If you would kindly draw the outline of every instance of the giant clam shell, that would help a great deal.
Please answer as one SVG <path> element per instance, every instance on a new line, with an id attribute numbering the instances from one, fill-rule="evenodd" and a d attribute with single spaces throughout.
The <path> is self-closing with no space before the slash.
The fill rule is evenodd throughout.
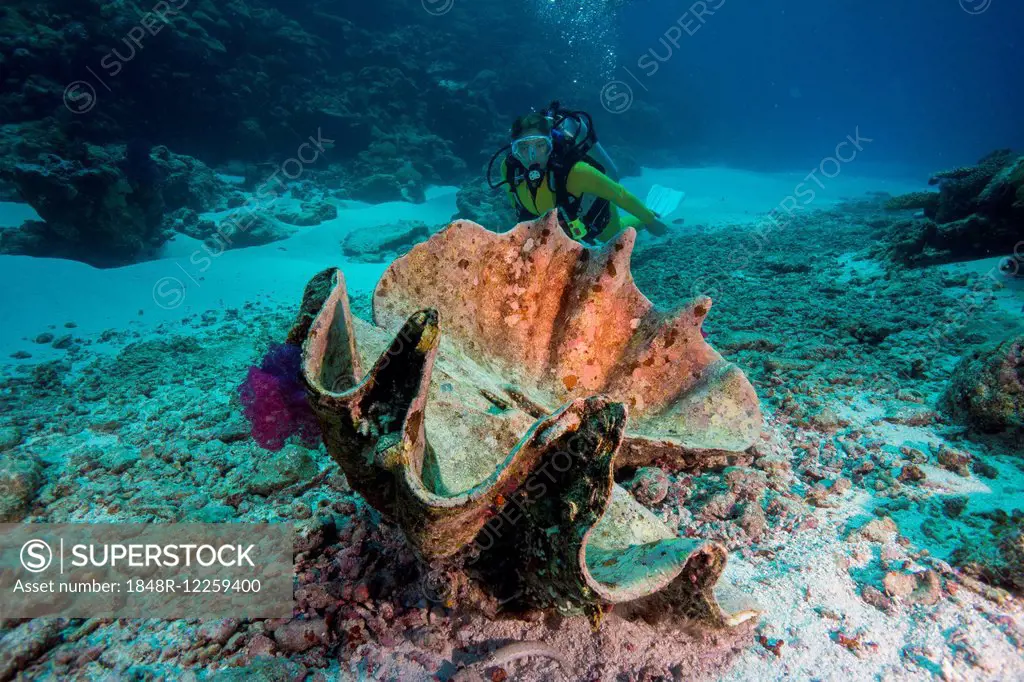
<path id="1" fill-rule="evenodd" d="M 448 601 L 475 595 L 535 608 L 585 611 L 596 625 L 611 605 L 628 603 L 627 611 L 655 620 L 681 616 L 720 626 L 742 621 L 754 612 L 725 613 L 715 594 L 726 560 L 722 545 L 678 537 L 613 480 L 616 467 L 655 464 L 674 468 L 701 467 L 749 447 L 761 431 L 758 399 L 743 373 L 711 348 L 699 330 L 712 302 L 703 296 L 670 316 L 655 310 L 633 283 L 629 265 L 635 234 L 631 229 L 600 250 L 589 250 L 565 236 L 552 213 L 500 235 L 468 221 L 456 221 L 390 265 L 375 289 L 373 326 L 351 316 L 343 273 L 329 269 L 310 281 L 290 342 L 303 344 L 303 374 L 329 450 L 356 491 L 401 528 L 422 558 L 451 580 Z"/>

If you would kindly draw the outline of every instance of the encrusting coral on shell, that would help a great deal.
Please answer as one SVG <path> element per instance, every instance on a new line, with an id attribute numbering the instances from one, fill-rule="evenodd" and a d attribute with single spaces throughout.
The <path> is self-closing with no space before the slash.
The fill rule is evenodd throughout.
<path id="1" fill-rule="evenodd" d="M 288 342 L 303 345 L 303 376 L 328 449 L 355 491 L 400 527 L 430 569 L 426 589 L 444 603 L 473 602 L 488 610 L 516 608 L 585 612 L 596 626 L 611 607 L 651 620 L 690 618 L 714 626 L 733 625 L 755 615 L 749 608 L 727 612 L 718 602 L 727 551 L 720 544 L 679 537 L 614 481 L 615 469 L 655 464 L 676 469 L 720 463 L 753 444 L 762 424 L 758 400 L 747 378 L 706 343 L 699 328 L 712 303 L 701 297 L 671 317 L 657 311 L 633 284 L 629 260 L 636 234 L 631 229 L 600 250 L 589 250 L 565 236 L 552 214 L 499 235 L 468 221 L 455 222 L 390 265 L 374 291 L 374 326 L 351 316 L 343 274 L 335 269 L 319 273 L 307 286 L 300 315 Z"/>

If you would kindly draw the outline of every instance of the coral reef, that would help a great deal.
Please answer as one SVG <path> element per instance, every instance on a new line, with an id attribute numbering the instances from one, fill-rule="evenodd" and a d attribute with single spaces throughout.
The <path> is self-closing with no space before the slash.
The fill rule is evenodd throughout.
<path id="1" fill-rule="evenodd" d="M 518 218 L 517 212 L 507 199 L 504 191 L 496 191 L 490 188 L 485 180 L 477 179 L 463 185 L 456 196 L 457 214 L 452 219 L 464 219 L 483 225 L 514 225 Z"/>
<path id="2" fill-rule="evenodd" d="M 61 108 L 60 128 L 93 143 L 146 135 L 145 131 L 161 130 L 160 142 L 189 153 L 241 153 L 262 134 L 263 144 L 253 144 L 248 154 L 266 154 L 268 141 L 294 139 L 279 111 L 264 103 L 290 101 L 279 94 L 301 77 L 304 84 L 311 65 L 324 63 L 325 43 L 311 36 L 285 14 L 264 3 L 235 2 L 221 7 L 207 2 L 201 9 L 185 3 L 170 3 L 164 8 L 131 1 L 113 4 L 40 2 L 6 2 L 0 20 L 0 51 L 6 58 L 7 87 L 0 104 L 4 122 L 38 121 Z M 257 132 L 239 141 L 243 120 L 255 121 Z M 77 79 L 79 96 L 66 97 L 65 87 Z M 62 98 L 73 115 L 63 110 Z"/>
<path id="3" fill-rule="evenodd" d="M 926 215 L 934 217 L 940 205 L 940 194 L 936 192 L 926 191 L 921 191 L 893 197 L 886 202 L 885 208 L 890 211 L 913 210 L 920 210 L 924 211 Z"/>
<path id="4" fill-rule="evenodd" d="M 466 163 L 454 154 L 451 143 L 432 133 L 425 133 L 406 125 L 386 133 L 374 127 L 372 140 L 368 148 L 358 154 L 345 184 L 346 192 L 354 198 L 371 202 L 401 201 L 424 202 L 426 186 L 446 184 L 465 175 Z"/>
<path id="5" fill-rule="evenodd" d="M 34 208 L 43 221 L 29 221 L 19 229 L 0 232 L 0 253 L 69 258 L 102 267 L 122 265 L 147 256 L 164 243 L 177 224 L 178 216 L 166 214 L 182 211 L 194 213 L 215 208 L 224 201 L 230 188 L 199 160 L 174 154 L 164 147 L 151 148 L 145 143 L 132 143 L 125 146 L 99 147 L 85 144 L 74 157 L 63 158 L 54 154 L 41 154 L 36 163 L 19 163 L 0 169 L 0 174 L 15 186 L 21 198 Z"/>
<path id="6" fill-rule="evenodd" d="M 1017 335 L 973 352 L 962 360 L 957 366 L 942 399 L 942 407 L 956 419 L 965 423 L 982 433 L 1006 433 L 1018 437 L 1024 444 L 1024 335 Z"/>
<path id="7" fill-rule="evenodd" d="M 1008 256 L 1020 240 L 1020 226 L 1024 221 L 1024 157 L 1002 149 L 985 157 L 974 166 L 945 171 L 931 178 L 930 184 L 939 186 L 939 192 L 921 192 L 892 198 L 885 206 L 890 210 L 921 209 L 925 218 L 897 222 L 890 228 L 881 250 L 894 260 L 909 265 L 919 265 L 966 260 L 991 256 Z"/>
<path id="8" fill-rule="evenodd" d="M 612 480 L 617 467 L 652 465 L 701 468 L 738 455 L 760 434 L 761 417 L 757 398 L 743 374 L 709 347 L 699 332 L 711 300 L 701 297 L 671 318 L 657 312 L 634 286 L 628 265 L 636 233 L 630 230 L 600 252 L 592 252 L 566 237 L 552 214 L 499 235 L 469 222 L 457 221 L 391 265 L 374 294 L 374 329 L 352 318 L 342 273 L 326 271 L 310 282 L 290 342 L 304 341 L 304 374 L 328 449 L 355 490 L 400 526 L 418 552 L 442 578 L 447 599 L 496 610 L 498 603 L 571 612 L 582 609 L 596 625 L 614 603 L 627 603 L 628 612 L 654 621 L 682 615 L 716 626 L 739 623 L 754 614 L 748 608 L 731 615 L 721 609 L 713 591 L 727 560 L 724 547 L 676 537 Z M 401 329 L 388 345 L 384 329 Z"/>
<path id="9" fill-rule="evenodd" d="M 133 1 L 113 3 L 11 0 L 0 9 L 0 198 L 15 199 L 19 190 L 31 202 L 67 204 L 89 226 L 75 225 L 65 210 L 50 209 L 42 222 L 2 234 L 1 252 L 78 259 L 101 267 L 142 260 L 176 230 L 206 241 L 216 226 L 177 209 L 194 203 L 180 200 L 174 187 L 163 187 L 164 204 L 138 190 L 124 191 L 120 177 L 95 150 L 113 144 L 162 145 L 220 168 L 242 164 L 271 164 L 259 183 L 275 176 L 310 134 L 333 140 L 322 161 L 303 172 L 332 178 L 334 197 L 364 201 L 425 201 L 427 186 L 465 183 L 505 140 L 512 118 L 547 101 L 536 102 L 537 93 L 555 93 L 568 104 L 593 107 L 592 92 L 578 77 L 583 70 L 600 77 L 597 62 L 583 59 L 568 67 L 548 49 L 553 33 L 539 25 L 530 5 L 481 0 L 440 22 L 430 12 L 412 11 L 400 0 L 380 0 L 374 8 L 291 3 L 280 0 L 235 0 L 224 6 L 169 3 L 166 8 Z M 650 104 L 637 103 L 628 119 L 603 117 L 600 136 L 621 150 L 624 167 L 643 152 L 647 162 L 665 157 L 682 134 Z M 302 227 L 333 218 L 330 208 L 322 205 L 276 214 L 280 224 Z M 480 195 L 459 204 L 480 206 L 462 215 L 486 224 L 511 225 L 507 211 L 490 211 L 492 197 Z M 291 233 L 266 219 L 227 247 L 266 244 Z M 95 201 L 59 199 L 62 185 L 88 182 Z M 124 170 L 131 184 L 146 185 L 145 156 L 135 154 Z M 479 41 L 479 25 L 488 24 L 488 41 Z M 126 227 L 123 235 L 112 231 L 119 218 Z M 522 32 L 515 27 L 534 24 L 540 31 Z M 504 73 L 522 74 L 512 81 L 498 76 Z M 194 197 L 205 192 L 190 186 Z"/>
<path id="10" fill-rule="evenodd" d="M 62 131 L 94 144 L 129 139 L 159 129 L 163 145 L 214 161 L 230 158 L 258 161 L 294 150 L 295 140 L 323 126 L 329 137 L 345 138 L 339 156 L 354 161 L 375 142 L 391 139 L 403 146 L 415 139 L 431 145 L 430 130 L 452 148 L 456 158 L 482 162 L 484 139 L 514 94 L 495 76 L 517 52 L 499 54 L 477 39 L 479 15 L 493 17 L 492 40 L 521 45 L 525 37 L 513 28 L 528 18 L 528 9 L 495 2 L 439 25 L 427 12 L 411 12 L 398 0 L 382 0 L 378 9 L 305 5 L 267 0 L 241 0 L 222 6 L 207 3 L 201 8 L 173 3 L 159 15 L 145 3 L 35 3 L 18 0 L 5 4 L 0 15 L 0 54 L 3 58 L 5 86 L 0 102 L 0 120 L 15 124 L 38 121 L 61 111 L 55 123 Z M 440 156 L 413 145 L 404 153 L 428 179 L 427 166 L 441 172 Z M 543 62 L 528 88 L 555 89 L 559 81 L 550 64 Z M 385 166 L 369 173 L 391 174 L 397 159 L 371 154 L 370 162 L 385 161 Z M 140 39 L 127 37 L 144 16 L 153 30 Z M 66 102 L 74 117 L 62 107 L 65 87 L 76 80 L 82 87 Z M 413 134 L 395 134 L 405 125 Z"/>
<path id="11" fill-rule="evenodd" d="M 31 130 L 43 124 L 61 138 L 100 145 L 159 134 L 152 142 L 215 164 L 231 161 L 259 162 L 288 159 L 305 136 L 321 130 L 337 142 L 330 159 L 344 179 L 342 194 L 367 201 L 421 200 L 427 183 L 461 183 L 500 146 L 513 117 L 547 101 L 535 101 L 539 93 L 554 93 L 568 103 L 596 105 L 580 70 L 601 78 L 600 63 L 582 60 L 567 67 L 549 48 L 557 35 L 541 25 L 530 5 L 481 0 L 440 22 L 429 12 L 411 11 L 403 0 L 379 0 L 374 7 L 285 2 L 281 0 L 235 0 L 227 5 L 171 3 L 164 9 L 133 1 L 113 3 L 11 0 L 0 9 L 0 55 L 4 84 L 0 97 L 0 136 L 33 136 Z M 665 120 L 655 107 L 638 101 L 628 121 L 608 116 L 600 131 L 606 141 L 664 156 L 665 150 L 682 146 L 685 134 Z M 0 155 L 18 163 L 33 162 L 40 150 L 0 143 Z M 485 21 L 489 39 L 478 40 Z M 513 80 L 498 76 L 507 72 L 521 74 Z M 538 31 L 517 30 L 522 25 L 534 25 Z"/>

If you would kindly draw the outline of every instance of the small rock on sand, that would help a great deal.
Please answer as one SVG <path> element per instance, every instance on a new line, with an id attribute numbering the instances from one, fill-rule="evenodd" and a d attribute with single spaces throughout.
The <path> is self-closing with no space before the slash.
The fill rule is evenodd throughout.
<path id="1" fill-rule="evenodd" d="M 756 501 L 751 501 L 746 504 L 737 521 L 737 522 L 752 539 L 757 539 L 764 533 L 767 527 L 767 519 L 760 503 Z"/>
<path id="2" fill-rule="evenodd" d="M 863 588 L 861 595 L 864 601 L 869 604 L 890 615 L 897 612 L 897 607 L 895 601 L 890 597 L 873 586 L 869 585 Z"/>
<path id="3" fill-rule="evenodd" d="M 281 650 L 287 652 L 300 652 L 305 651 L 315 646 L 326 643 L 328 635 L 327 623 L 321 618 L 306 620 L 296 620 L 283 624 L 274 630 L 274 639 Z"/>
<path id="4" fill-rule="evenodd" d="M 877 519 L 874 519 L 855 531 L 854 536 L 874 542 L 884 543 L 893 539 L 899 531 L 895 522 L 889 517 L 882 517 Z"/>
<path id="5" fill-rule="evenodd" d="M 270 454 L 270 461 L 255 465 L 250 477 L 246 481 L 246 487 L 249 492 L 261 495 L 268 495 L 303 480 L 308 480 L 314 477 L 318 471 L 317 465 L 307 450 L 297 446 L 287 446 L 280 452 Z"/>
<path id="6" fill-rule="evenodd" d="M 27 454 L 15 457 L 6 455 L 0 459 L 0 522 L 8 523 L 20 521 L 24 516 L 28 506 L 34 498 L 43 481 L 42 468 L 36 458 Z"/>
<path id="7" fill-rule="evenodd" d="M 883 585 L 887 594 L 904 600 L 909 603 L 930 606 L 938 603 L 942 595 L 941 582 L 937 572 L 930 570 L 926 570 L 916 573 L 905 573 L 894 571 L 887 573 L 883 579 Z"/>
<path id="8" fill-rule="evenodd" d="M 808 418 L 813 429 L 814 428 L 826 432 L 833 432 L 846 425 L 847 423 L 840 419 L 838 415 L 830 408 L 826 408 Z"/>
<path id="9" fill-rule="evenodd" d="M 23 441 L 23 437 L 20 431 L 17 427 L 4 427 L 0 429 L 0 452 L 5 452 L 19 446 Z"/>
<path id="10" fill-rule="evenodd" d="M 963 477 L 968 477 L 970 474 L 969 465 L 974 458 L 968 453 L 953 449 L 944 445 L 940 447 L 936 456 L 939 464 L 948 470 L 952 471 Z"/>
<path id="11" fill-rule="evenodd" d="M 669 482 L 665 472 L 655 467 L 645 467 L 638 469 L 632 480 L 628 484 L 627 488 L 642 505 L 649 506 L 656 505 L 663 501 L 667 495 Z"/>

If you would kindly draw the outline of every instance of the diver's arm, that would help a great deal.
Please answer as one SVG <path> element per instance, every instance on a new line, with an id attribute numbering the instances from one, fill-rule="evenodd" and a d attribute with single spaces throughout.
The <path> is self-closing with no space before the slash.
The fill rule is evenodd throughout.
<path id="1" fill-rule="evenodd" d="M 515 189 L 512 185 L 512 183 L 506 183 L 506 193 L 507 199 L 512 207 L 518 209 L 518 206 L 515 194 Z M 500 168 L 501 178 L 507 178 L 507 164 L 506 160 L 502 160 Z"/>
<path id="2" fill-rule="evenodd" d="M 600 142 L 596 142 L 590 154 L 602 164 L 605 169 L 604 174 L 615 182 L 619 182 L 621 175 L 614 161 L 605 150 Z"/>
<path id="3" fill-rule="evenodd" d="M 636 217 L 645 225 L 653 224 L 658 221 L 658 216 L 651 211 L 634 195 L 627 190 L 620 184 L 615 182 L 592 166 L 584 162 L 577 162 L 568 176 L 567 188 L 570 193 L 577 197 L 586 194 L 592 194 L 600 198 L 607 200 Z"/>

